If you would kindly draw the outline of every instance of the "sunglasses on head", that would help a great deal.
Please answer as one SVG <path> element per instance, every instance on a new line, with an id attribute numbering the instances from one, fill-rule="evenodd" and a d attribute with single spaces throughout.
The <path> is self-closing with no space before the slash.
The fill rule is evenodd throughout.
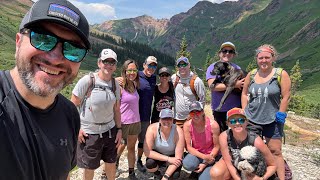
<path id="1" fill-rule="evenodd" d="M 188 63 L 180 63 L 176 66 L 179 68 L 184 68 L 188 66 Z"/>
<path id="2" fill-rule="evenodd" d="M 167 73 L 163 73 L 158 76 L 163 77 L 169 77 L 171 75 Z"/>
<path id="3" fill-rule="evenodd" d="M 77 63 L 82 61 L 86 55 L 88 49 L 74 42 L 67 40 L 61 38 L 50 32 L 40 29 L 24 29 L 24 34 L 29 33 L 30 37 L 30 44 L 35 48 L 42 51 L 48 52 L 54 49 L 59 42 L 61 42 L 63 46 L 62 49 L 62 53 L 64 57 L 68 60 L 72 62 L 76 62 Z"/>
<path id="4" fill-rule="evenodd" d="M 245 123 L 246 119 L 244 118 L 232 118 L 234 119 L 230 119 L 229 121 L 231 125 L 235 125 L 237 122 L 242 125 L 243 124 Z"/>
<path id="5" fill-rule="evenodd" d="M 188 114 L 190 114 L 190 116 L 195 116 L 195 115 L 199 116 L 200 115 L 202 111 L 192 111 Z"/>
<path id="6" fill-rule="evenodd" d="M 235 51 L 234 50 L 230 50 L 224 49 L 220 51 L 224 54 L 230 53 L 228 54 L 235 54 Z"/>
<path id="7" fill-rule="evenodd" d="M 106 59 L 105 60 L 101 60 L 101 62 L 105 65 L 115 66 L 117 63 L 116 61 L 112 60 L 111 61 Z"/>
<path id="8" fill-rule="evenodd" d="M 132 74 L 137 73 L 139 71 L 136 69 L 129 69 L 125 71 L 127 72 L 125 73 Z"/>
<path id="9" fill-rule="evenodd" d="M 148 65 L 147 64 L 148 68 L 152 69 L 156 69 L 157 67 L 157 65 L 153 65 L 149 64 Z"/>

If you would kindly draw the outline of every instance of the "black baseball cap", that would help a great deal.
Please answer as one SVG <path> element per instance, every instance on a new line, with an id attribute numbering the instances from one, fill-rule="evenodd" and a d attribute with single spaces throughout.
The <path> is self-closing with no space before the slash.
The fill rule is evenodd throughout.
<path id="1" fill-rule="evenodd" d="M 89 35 L 89 25 L 87 20 L 80 10 L 73 5 L 73 4 L 66 0 L 39 0 L 35 2 L 31 8 L 24 17 L 20 25 L 19 29 L 20 31 L 24 28 L 30 27 L 36 23 L 43 22 L 50 22 L 59 24 L 72 30 L 76 32 L 76 33 L 82 40 L 85 44 L 88 49 L 90 48 Z"/>

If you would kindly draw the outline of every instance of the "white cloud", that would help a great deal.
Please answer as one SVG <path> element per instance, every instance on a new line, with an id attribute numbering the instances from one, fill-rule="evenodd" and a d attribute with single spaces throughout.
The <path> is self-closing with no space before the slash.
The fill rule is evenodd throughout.
<path id="1" fill-rule="evenodd" d="M 209 1 L 213 3 L 218 3 L 219 4 L 226 1 L 239 1 L 237 0 L 206 0 L 204 1 Z"/>
<path id="2" fill-rule="evenodd" d="M 81 2 L 77 0 L 69 0 L 70 2 L 80 9 L 80 10 L 85 16 L 90 24 L 101 23 L 107 20 L 114 19 L 115 19 L 115 9 L 109 5 L 100 3 L 87 3 Z M 31 0 L 35 2 L 39 0 Z"/>

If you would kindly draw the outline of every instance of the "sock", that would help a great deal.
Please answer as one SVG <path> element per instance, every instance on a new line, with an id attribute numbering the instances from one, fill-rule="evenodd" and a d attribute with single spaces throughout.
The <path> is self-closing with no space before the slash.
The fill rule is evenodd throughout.
<path id="1" fill-rule="evenodd" d="M 130 174 L 134 173 L 134 168 L 129 168 L 129 174 Z"/>

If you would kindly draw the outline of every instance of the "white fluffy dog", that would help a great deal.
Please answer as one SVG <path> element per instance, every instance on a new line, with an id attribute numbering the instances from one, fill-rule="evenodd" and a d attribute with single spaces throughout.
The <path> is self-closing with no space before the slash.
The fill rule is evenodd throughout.
<path id="1" fill-rule="evenodd" d="M 263 156 L 259 150 L 256 147 L 252 146 L 244 146 L 240 151 L 240 156 L 239 161 L 237 167 L 237 169 L 241 171 L 241 176 L 243 180 L 246 180 L 248 176 L 252 176 L 256 175 L 262 177 L 266 172 L 267 167 L 266 162 Z"/>

